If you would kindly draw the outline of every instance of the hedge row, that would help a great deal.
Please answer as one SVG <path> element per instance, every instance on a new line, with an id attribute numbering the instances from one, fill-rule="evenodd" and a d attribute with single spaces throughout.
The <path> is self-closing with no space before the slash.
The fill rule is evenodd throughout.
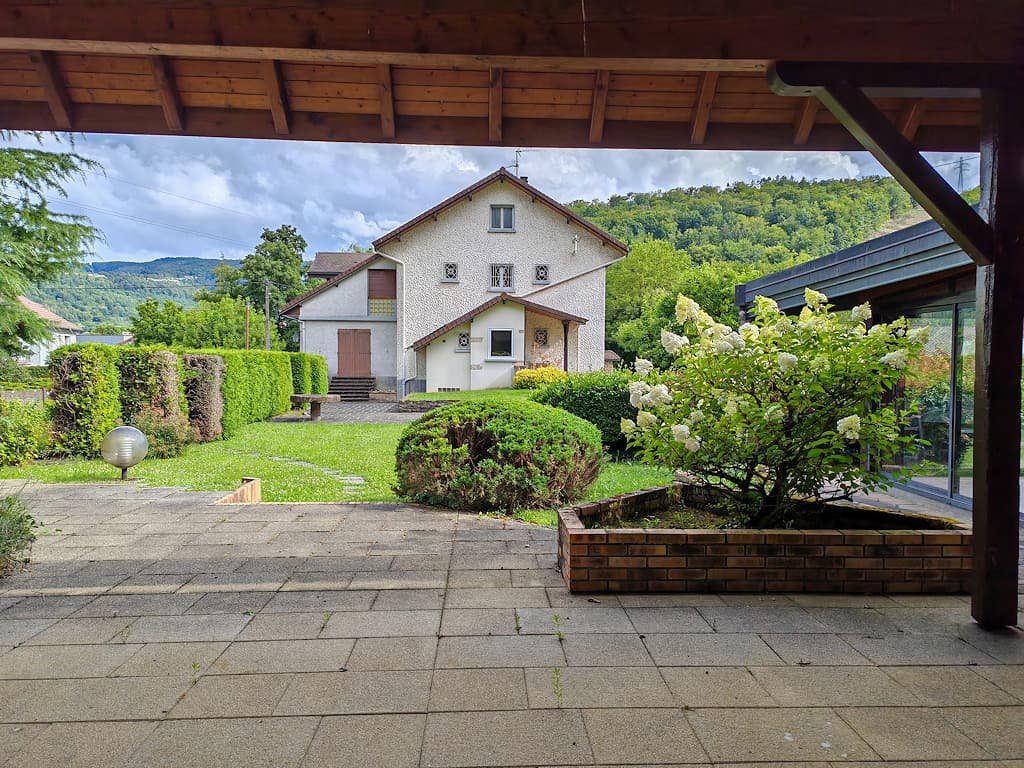
<path id="1" fill-rule="evenodd" d="M 171 351 L 144 347 L 120 347 L 118 351 L 117 364 L 120 382 L 121 422 L 137 427 L 146 434 L 149 440 L 149 455 L 158 458 L 177 455 L 192 440 L 184 382 L 184 370 L 181 359 Z"/>
<path id="2" fill-rule="evenodd" d="M 290 360 L 294 393 L 309 394 L 326 394 L 328 390 L 328 373 L 326 361 L 322 356 L 298 352 L 290 352 Z"/>
<path id="3" fill-rule="evenodd" d="M 224 372 L 221 390 L 223 395 L 223 415 L 221 419 L 224 437 L 230 437 L 246 424 L 262 420 L 288 411 L 291 407 L 290 397 L 294 393 L 289 353 L 284 352 L 253 350 L 203 350 L 221 356 L 224 361 Z"/>
<path id="4" fill-rule="evenodd" d="M 53 446 L 55 453 L 69 455 L 98 455 L 101 441 L 108 431 L 121 423 L 120 380 L 117 362 L 120 348 L 95 344 L 76 344 L 62 347 L 51 352 L 49 364 L 53 387 L 51 394 L 53 401 Z"/>

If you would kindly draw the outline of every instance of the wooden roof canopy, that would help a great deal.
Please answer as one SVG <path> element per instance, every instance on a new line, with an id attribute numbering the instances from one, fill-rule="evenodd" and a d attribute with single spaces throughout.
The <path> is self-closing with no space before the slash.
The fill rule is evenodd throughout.
<path id="1" fill-rule="evenodd" d="M 239 2 L 235 0 L 19 0 L 0 0 L 0 124 L 1 128 L 377 142 L 570 147 L 781 149 L 855 149 L 861 146 L 814 97 L 790 99 L 771 92 L 765 75 L 773 60 L 813 61 L 953 63 L 960 62 L 1021 63 L 1024 19 L 1019 0 L 685 0 L 651 0 L 631 9 L 616 0 L 430 0 Z M 885 115 L 922 149 L 960 151 L 978 148 L 980 107 L 974 93 L 942 98 L 879 95 L 874 99 Z"/>

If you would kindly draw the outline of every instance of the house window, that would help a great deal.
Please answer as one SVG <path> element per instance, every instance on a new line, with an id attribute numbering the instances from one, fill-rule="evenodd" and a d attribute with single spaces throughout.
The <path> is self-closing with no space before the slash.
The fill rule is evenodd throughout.
<path id="1" fill-rule="evenodd" d="M 442 282 L 458 282 L 459 278 L 458 263 L 443 263 Z"/>
<path id="2" fill-rule="evenodd" d="M 513 355 L 513 331 L 506 329 L 491 329 L 489 335 L 489 352 L 488 357 L 493 358 L 511 358 Z"/>
<path id="3" fill-rule="evenodd" d="M 549 342 L 548 329 L 544 328 L 539 328 L 534 330 L 534 341 L 538 346 L 545 347 L 547 346 Z"/>
<path id="4" fill-rule="evenodd" d="M 470 352 L 470 333 L 466 332 L 458 333 L 457 342 L 455 349 L 456 352 Z"/>
<path id="5" fill-rule="evenodd" d="M 550 276 L 549 265 L 545 264 L 536 264 L 534 267 L 534 277 L 533 282 L 536 284 L 546 284 L 550 282 Z"/>
<path id="6" fill-rule="evenodd" d="M 513 264 L 490 264 L 491 276 L 491 290 L 500 290 L 498 291 L 513 290 L 514 285 L 513 278 Z"/>
<path id="7" fill-rule="evenodd" d="M 396 286 L 396 270 L 368 269 L 367 274 L 367 282 L 368 298 L 367 315 L 372 316 L 380 316 L 391 317 L 397 315 Z"/>
<path id="8" fill-rule="evenodd" d="M 495 232 L 514 232 L 514 206 L 508 205 L 492 205 L 490 208 L 490 231 Z"/>

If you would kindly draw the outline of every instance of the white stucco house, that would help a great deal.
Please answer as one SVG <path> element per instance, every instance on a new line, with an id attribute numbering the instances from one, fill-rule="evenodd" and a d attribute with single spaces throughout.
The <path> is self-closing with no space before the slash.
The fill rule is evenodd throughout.
<path id="1" fill-rule="evenodd" d="M 628 253 L 624 244 L 519 178 L 502 168 L 373 242 L 373 253 L 318 253 L 310 272 L 323 276 L 336 272 L 319 286 L 287 304 L 279 313 L 299 320 L 301 350 L 325 356 L 334 387 L 397 392 L 399 399 L 408 393 L 510 387 L 515 369 L 548 364 L 569 371 L 601 370 L 604 366 L 605 269 Z"/>
<path id="2" fill-rule="evenodd" d="M 23 296 L 17 298 L 23 307 L 49 323 L 51 327 L 51 333 L 47 338 L 32 345 L 28 345 L 24 353 L 18 357 L 18 363 L 25 365 L 43 366 L 48 363 L 50 353 L 57 348 L 77 342 L 77 335 L 83 330 L 46 307 Z"/>

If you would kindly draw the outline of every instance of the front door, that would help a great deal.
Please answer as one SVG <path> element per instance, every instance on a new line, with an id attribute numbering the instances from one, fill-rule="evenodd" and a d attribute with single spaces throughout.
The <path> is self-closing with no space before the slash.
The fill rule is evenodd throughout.
<path id="1" fill-rule="evenodd" d="M 371 377 L 371 331 L 360 329 L 338 330 L 338 377 Z"/>

